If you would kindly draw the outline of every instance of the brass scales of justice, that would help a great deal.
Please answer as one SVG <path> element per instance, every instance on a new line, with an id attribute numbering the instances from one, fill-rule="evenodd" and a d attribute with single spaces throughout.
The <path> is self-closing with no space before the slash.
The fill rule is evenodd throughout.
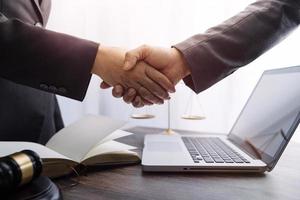
<path id="1" fill-rule="evenodd" d="M 198 103 L 198 107 L 202 108 L 200 104 L 199 103 L 196 98 L 193 97 L 196 96 L 191 93 L 189 100 L 192 100 L 191 103 L 187 105 L 185 112 L 181 117 L 182 119 L 187 120 L 203 120 L 207 118 L 203 115 L 197 114 L 193 114 L 193 112 L 196 108 L 195 107 Z M 162 133 L 168 135 L 177 134 L 176 132 L 172 130 L 171 125 L 171 103 L 169 99 L 168 102 L 168 125 L 167 129 Z M 133 119 L 148 119 L 155 118 L 155 115 L 151 114 L 146 111 L 146 113 L 134 113 L 129 116 Z M 204 109 L 200 109 L 202 110 Z"/>

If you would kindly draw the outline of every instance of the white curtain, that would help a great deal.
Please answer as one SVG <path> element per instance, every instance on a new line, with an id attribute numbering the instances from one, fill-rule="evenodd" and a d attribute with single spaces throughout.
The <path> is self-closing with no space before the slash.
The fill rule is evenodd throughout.
<path id="1" fill-rule="evenodd" d="M 134 48 L 142 44 L 148 44 L 169 47 L 195 34 L 203 32 L 208 28 L 218 24 L 241 11 L 253 1 L 247 0 L 216 0 L 212 1 L 202 0 L 86 0 L 53 0 L 52 11 L 48 25 L 48 29 L 69 34 L 98 42 L 105 45 L 119 46 L 125 48 Z M 177 93 L 172 95 L 171 108 L 171 113 L 172 128 L 202 131 L 228 133 L 263 70 L 300 64 L 298 47 L 300 40 L 300 31 L 297 30 L 283 42 L 244 68 L 239 70 L 229 77 L 197 96 L 192 94 L 192 99 L 197 100 L 202 107 L 202 113 L 207 119 L 200 121 L 192 121 L 181 119 L 182 115 L 191 101 L 191 90 L 181 83 L 177 86 Z M 100 79 L 93 77 L 88 90 L 87 95 L 83 103 L 61 97 L 59 100 L 65 122 L 67 125 L 87 113 L 101 114 L 129 121 L 134 125 L 162 127 L 167 127 L 167 105 L 154 106 L 141 110 L 135 109 L 118 99 L 114 99 L 111 95 L 111 90 L 99 90 Z M 134 120 L 129 117 L 134 112 L 144 112 L 155 114 L 157 118 L 146 120 Z M 294 139 L 300 141 L 299 133 Z"/>

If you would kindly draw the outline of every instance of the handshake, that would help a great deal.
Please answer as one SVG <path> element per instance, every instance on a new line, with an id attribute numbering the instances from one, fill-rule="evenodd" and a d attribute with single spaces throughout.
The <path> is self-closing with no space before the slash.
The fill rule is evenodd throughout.
<path id="1" fill-rule="evenodd" d="M 166 100 L 170 99 L 169 93 L 175 93 L 175 85 L 183 78 L 190 74 L 189 68 L 181 52 L 174 48 L 163 48 L 144 45 L 135 49 L 126 52 L 125 50 L 119 48 L 102 46 L 100 44 L 92 70 L 92 73 L 101 77 L 103 81 L 100 86 L 103 89 L 113 87 L 112 94 L 114 97 L 119 98 L 123 97 L 123 99 L 126 103 L 130 103 L 135 107 L 142 107 L 146 105 L 163 104 L 165 99 Z"/>

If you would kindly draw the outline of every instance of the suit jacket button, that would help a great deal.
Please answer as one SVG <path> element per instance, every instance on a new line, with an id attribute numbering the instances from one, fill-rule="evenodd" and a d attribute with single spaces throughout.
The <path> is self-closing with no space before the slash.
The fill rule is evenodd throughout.
<path id="1" fill-rule="evenodd" d="M 59 89 L 58 87 L 58 92 L 62 94 L 65 94 L 67 91 L 65 88 L 61 87 Z"/>
<path id="2" fill-rule="evenodd" d="M 40 88 L 44 90 L 48 90 L 48 86 L 45 84 L 40 84 Z"/>
<path id="3" fill-rule="evenodd" d="M 35 25 L 37 27 L 41 27 L 42 29 L 43 25 L 39 22 L 36 22 Z"/>
<path id="4" fill-rule="evenodd" d="M 57 88 L 54 86 L 49 86 L 49 91 L 54 93 L 57 92 Z"/>

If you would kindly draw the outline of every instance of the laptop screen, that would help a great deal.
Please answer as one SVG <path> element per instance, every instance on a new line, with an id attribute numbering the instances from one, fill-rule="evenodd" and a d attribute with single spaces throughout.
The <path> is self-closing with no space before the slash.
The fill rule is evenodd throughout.
<path id="1" fill-rule="evenodd" d="M 271 70 L 264 72 L 253 92 L 229 134 L 229 139 L 247 151 L 256 158 L 263 160 L 268 166 L 269 170 L 273 169 L 280 156 L 299 123 L 300 103 L 300 66 L 287 68 Z"/>

